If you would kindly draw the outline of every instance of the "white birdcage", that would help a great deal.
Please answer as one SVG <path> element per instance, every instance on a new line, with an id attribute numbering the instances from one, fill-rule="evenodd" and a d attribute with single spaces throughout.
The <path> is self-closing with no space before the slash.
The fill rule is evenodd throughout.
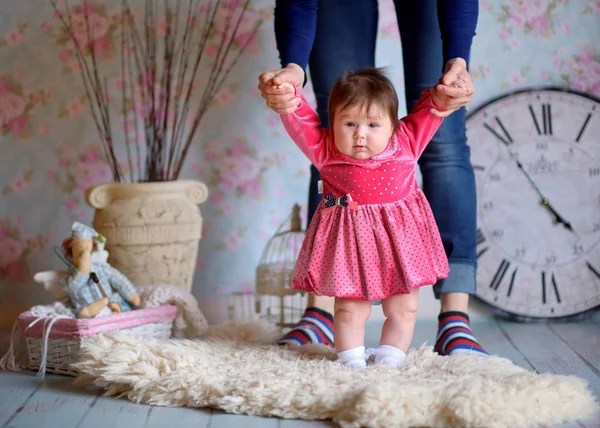
<path id="1" fill-rule="evenodd" d="M 257 314 L 263 315 L 272 320 L 282 328 L 291 327 L 298 321 L 305 308 L 305 293 L 291 289 L 291 282 L 297 258 L 305 236 L 301 226 L 300 211 L 300 206 L 295 204 L 290 215 L 279 227 L 274 236 L 270 238 L 263 250 L 256 272 L 256 284 L 255 309 Z M 289 230 L 283 229 L 289 224 Z"/>

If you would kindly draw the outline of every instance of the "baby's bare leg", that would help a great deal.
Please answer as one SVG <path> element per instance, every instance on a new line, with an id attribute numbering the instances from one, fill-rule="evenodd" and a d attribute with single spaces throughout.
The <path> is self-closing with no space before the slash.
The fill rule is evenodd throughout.
<path id="1" fill-rule="evenodd" d="M 412 340 L 416 318 L 416 313 L 418 305 L 418 289 L 414 289 L 410 294 L 397 295 L 385 299 L 382 304 L 384 313 L 386 317 L 382 331 L 379 348 L 369 350 L 368 354 L 373 357 L 373 364 L 378 365 L 382 364 L 394 368 L 402 367 L 406 357 L 406 353 Z"/>
<path id="2" fill-rule="evenodd" d="M 346 299 L 340 299 L 336 298 L 335 305 L 334 339 L 339 361 L 348 366 L 358 368 L 366 366 L 364 343 L 365 324 L 371 312 L 371 302 L 365 301 Z"/>
<path id="3" fill-rule="evenodd" d="M 383 326 L 380 345 L 387 345 L 392 346 L 406 352 L 412 341 L 416 319 L 416 314 L 418 307 L 418 287 L 409 294 L 405 294 L 392 296 L 384 300 L 382 304 L 383 310 L 386 320 Z"/>
<path id="4" fill-rule="evenodd" d="M 335 298 L 334 333 L 334 338 L 337 352 L 344 351 L 355 347 L 364 345 L 364 340 L 365 324 L 371 312 L 371 302 L 367 301 Z"/>

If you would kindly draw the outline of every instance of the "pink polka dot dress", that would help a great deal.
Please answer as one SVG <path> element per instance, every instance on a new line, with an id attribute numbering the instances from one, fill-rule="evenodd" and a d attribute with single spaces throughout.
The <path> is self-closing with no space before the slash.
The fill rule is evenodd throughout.
<path id="1" fill-rule="evenodd" d="M 416 181 L 417 160 L 443 120 L 430 113 L 430 108 L 437 108 L 426 90 L 410 115 L 400 120 L 399 127 L 384 152 L 367 160 L 360 160 L 344 155 L 336 148 L 331 131 L 321 127 L 319 118 L 303 98 L 301 107 L 293 113 L 281 116 L 283 124 L 293 140 L 320 172 L 323 183 L 323 199 L 311 222 L 297 261 L 291 288 L 325 296 L 372 301 L 410 292 L 415 288 L 436 283 L 440 279 L 447 277 L 449 266 L 430 206 Z"/>

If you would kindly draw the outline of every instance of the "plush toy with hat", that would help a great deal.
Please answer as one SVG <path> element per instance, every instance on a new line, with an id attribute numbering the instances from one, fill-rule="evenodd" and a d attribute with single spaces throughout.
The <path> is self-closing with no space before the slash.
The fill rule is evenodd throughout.
<path id="1" fill-rule="evenodd" d="M 105 238 L 92 228 L 79 222 L 74 222 L 71 229 L 73 235 L 63 242 L 63 252 L 70 265 L 68 274 L 63 277 L 63 281 L 78 318 L 91 318 L 96 316 L 107 307 L 113 312 L 121 312 L 128 311 L 140 304 L 140 298 L 133 284 L 119 271 L 108 264 L 106 260 L 107 254 L 104 250 Z"/>

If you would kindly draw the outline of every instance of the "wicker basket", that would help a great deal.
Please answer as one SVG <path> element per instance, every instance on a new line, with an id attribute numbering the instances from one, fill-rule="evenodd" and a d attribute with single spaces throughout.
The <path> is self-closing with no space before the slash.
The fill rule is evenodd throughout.
<path id="1" fill-rule="evenodd" d="M 83 342 L 95 336 L 99 333 L 117 330 L 140 337 L 162 339 L 167 339 L 171 337 L 171 329 L 177 310 L 176 306 L 167 305 L 158 307 L 136 310 L 93 319 L 76 319 L 72 318 L 55 320 L 49 334 L 47 343 L 45 371 L 52 373 L 75 376 L 80 373 L 70 365 L 78 361 L 79 351 Z M 44 330 L 45 318 L 39 321 L 29 328 L 27 327 L 38 318 L 30 313 L 26 312 L 19 316 L 18 322 L 26 342 L 28 358 L 28 368 L 32 370 L 39 370 L 42 365 L 44 349 Z"/>

